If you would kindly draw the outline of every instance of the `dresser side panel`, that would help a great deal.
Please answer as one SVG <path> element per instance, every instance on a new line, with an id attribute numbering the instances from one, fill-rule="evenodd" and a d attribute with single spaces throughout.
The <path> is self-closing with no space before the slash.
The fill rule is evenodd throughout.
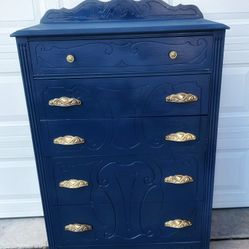
<path id="1" fill-rule="evenodd" d="M 221 84 L 223 63 L 224 47 L 225 35 L 225 31 L 221 31 L 217 32 L 214 32 L 214 38 L 215 42 L 214 49 L 214 62 L 213 75 L 210 93 L 210 99 L 209 108 L 210 112 L 209 115 L 209 143 L 208 147 L 206 163 L 205 167 L 207 167 L 206 184 L 207 182 L 206 191 L 206 198 L 205 196 L 206 203 L 203 217 L 204 221 L 203 224 L 206 224 L 204 228 L 204 236 L 205 249 L 209 248 L 211 229 L 212 206 L 213 202 L 214 177 L 215 171 L 216 150 L 217 146 L 218 121 L 219 116 L 220 100 Z"/>
<path id="2" fill-rule="evenodd" d="M 26 102 L 28 112 L 32 138 L 35 156 L 38 175 L 44 214 L 49 244 L 51 249 L 55 248 L 54 245 L 54 240 L 52 232 L 53 231 L 51 223 L 50 210 L 48 202 L 47 188 L 45 183 L 43 162 L 42 153 L 40 142 L 38 119 L 36 114 L 33 96 L 33 87 L 31 57 L 28 39 L 23 37 L 24 38 L 17 38 L 17 42 L 18 52 L 21 70 L 24 89 L 25 92 Z"/>

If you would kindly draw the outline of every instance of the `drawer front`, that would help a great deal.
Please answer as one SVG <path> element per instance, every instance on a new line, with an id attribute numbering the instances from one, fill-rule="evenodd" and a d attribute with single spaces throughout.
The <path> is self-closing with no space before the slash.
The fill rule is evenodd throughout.
<path id="1" fill-rule="evenodd" d="M 171 153 L 190 151 L 202 151 L 206 149 L 208 130 L 208 117 L 201 117 L 196 116 L 192 117 L 176 117 L 129 119 L 83 120 L 41 121 L 41 141 L 44 155 L 49 156 L 95 156 L 108 155 L 151 154 L 164 153 L 164 155 Z"/>
<path id="2" fill-rule="evenodd" d="M 53 229 L 55 235 L 57 246 L 65 246 L 109 244 L 113 245 L 120 243 L 124 244 L 135 243 L 186 242 L 200 241 L 202 233 L 202 223 L 203 219 L 201 217 L 203 210 L 201 203 L 184 204 L 184 208 L 181 202 L 165 204 L 159 203 L 146 204 L 139 207 L 132 207 L 129 209 L 121 203 L 117 206 L 111 205 L 97 205 L 93 204 L 90 206 L 70 206 L 56 207 L 52 209 Z M 182 220 L 177 222 L 176 220 Z"/>
<path id="3" fill-rule="evenodd" d="M 145 77 L 90 79 L 74 79 L 52 80 L 39 80 L 35 81 L 35 99 L 39 114 L 41 119 L 53 119 L 98 118 L 131 117 L 161 116 L 176 115 L 204 115 L 208 113 L 210 79 L 210 75 L 185 75 L 183 76 Z"/>
<path id="4" fill-rule="evenodd" d="M 144 203 L 159 202 L 169 202 L 173 199 L 185 201 L 191 201 L 202 200 L 203 196 L 203 188 L 205 181 L 204 177 L 205 169 L 205 153 L 180 153 L 182 154 L 161 158 L 155 157 L 137 156 L 90 158 L 79 158 L 47 159 L 46 164 L 46 179 L 50 189 L 49 193 L 51 204 L 56 205 L 91 204 L 89 203 L 117 205 L 121 202 L 128 207 L 131 204 L 138 207 Z"/>
<path id="5" fill-rule="evenodd" d="M 138 72 L 170 72 L 180 70 L 196 69 L 197 70 L 207 70 L 211 68 L 213 51 L 213 36 L 179 36 L 177 37 L 145 38 L 135 39 L 116 39 L 94 40 L 81 40 L 47 41 L 30 42 L 32 57 L 33 69 L 34 75 L 59 74 L 63 75 L 70 74 L 90 74 L 111 73 Z"/>
<path id="6" fill-rule="evenodd" d="M 206 248 L 203 244 L 196 242 L 192 242 L 194 243 L 167 243 L 157 243 L 149 244 L 151 243 L 141 244 L 118 244 L 116 248 L 123 249 L 169 249 L 201 249 Z M 91 245 L 83 246 L 83 245 L 79 247 L 77 246 L 60 246 L 56 248 L 63 249 L 112 249 L 113 247 L 109 245 Z"/>

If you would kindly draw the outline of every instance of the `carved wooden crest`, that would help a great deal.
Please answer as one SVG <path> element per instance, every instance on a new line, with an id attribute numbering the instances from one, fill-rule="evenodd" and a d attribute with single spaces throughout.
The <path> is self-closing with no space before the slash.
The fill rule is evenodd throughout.
<path id="1" fill-rule="evenodd" d="M 171 6 L 163 1 L 161 0 L 143 0 L 139 1 L 127 0 L 113 0 L 109 2 L 103 2 L 96 0 L 87 0 L 72 9 L 67 9 L 63 8 L 58 10 L 49 10 L 44 16 L 41 21 L 41 23 L 57 23 L 74 22 L 97 21 L 120 20 L 160 20 L 183 19 L 193 19 L 204 18 L 197 6 L 191 5 L 185 5 Z"/>

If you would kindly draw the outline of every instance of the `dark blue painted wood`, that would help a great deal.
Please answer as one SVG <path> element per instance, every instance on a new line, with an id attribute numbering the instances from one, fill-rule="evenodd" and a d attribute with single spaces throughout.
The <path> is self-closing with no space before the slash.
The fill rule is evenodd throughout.
<path id="1" fill-rule="evenodd" d="M 13 33 L 11 37 L 21 37 L 25 36 L 32 37 L 37 37 L 41 38 L 45 36 L 49 39 L 50 37 L 57 36 L 72 36 L 79 35 L 86 36 L 86 35 L 107 34 L 148 34 L 170 32 L 174 32 L 193 31 L 191 32 L 200 31 L 219 30 L 228 29 L 228 27 L 222 24 L 210 21 L 204 19 L 194 20 L 182 20 L 178 20 L 156 21 L 136 21 L 135 23 L 130 21 L 128 22 L 123 22 L 86 23 L 74 24 L 66 23 L 62 25 L 60 24 L 42 24 Z"/>
<path id="2" fill-rule="evenodd" d="M 171 202 L 173 196 L 175 200 L 190 201 L 203 200 L 203 189 L 205 181 L 204 176 L 207 169 L 202 165 L 206 155 L 205 151 L 201 153 L 191 152 L 183 154 L 181 153 L 166 153 L 162 156 L 153 157 L 145 155 L 138 156 L 112 157 L 75 158 L 72 162 L 72 158 L 59 158 L 47 159 L 47 183 L 50 189 L 49 193 L 51 202 L 54 205 L 91 204 L 91 203 L 102 204 L 111 204 L 110 201 L 118 203 L 122 201 L 124 208 L 128 199 L 132 203 L 138 204 L 156 202 Z M 166 184 L 163 178 L 178 174 L 193 176 L 194 182 L 184 185 Z M 88 182 L 89 186 L 78 189 L 69 189 L 59 187 L 59 183 L 69 179 L 82 179 Z"/>
<path id="3" fill-rule="evenodd" d="M 89 0 L 70 11 L 63 9 L 58 11 L 52 10 L 45 15 L 40 25 L 16 32 L 18 48 L 29 115 L 45 218 L 50 248 L 81 249 L 99 248 L 147 249 L 151 248 L 164 249 L 208 249 L 209 243 L 219 103 L 225 30 L 227 26 L 202 19 L 199 9 L 194 6 L 181 6 L 172 7 L 158 0 L 146 0 L 138 2 L 114 0 L 106 4 Z M 201 99 L 196 103 L 181 105 L 165 103 L 165 96 L 179 91 L 195 93 Z M 61 96 L 76 97 L 82 100 L 83 106 L 68 108 L 49 107 L 48 100 Z M 166 134 L 178 131 L 192 132 L 197 136 L 197 141 L 182 143 L 167 142 L 164 138 Z M 53 145 L 53 139 L 64 135 L 74 135 L 81 136 L 87 140 L 84 145 L 69 146 Z M 71 178 L 89 180 L 89 187 L 75 190 L 58 188 L 59 182 Z M 191 175 L 194 179 L 194 183 L 183 185 L 164 184 L 164 177 L 176 174 Z M 93 225 L 93 231 L 88 233 L 72 233 L 64 231 L 64 226 L 72 223 L 88 223 Z M 193 226 L 185 229 L 164 228 L 164 221 L 178 218 L 192 220 Z M 68 65 L 65 61 L 66 54 L 76 54 L 76 63 Z M 170 61 L 167 54 L 171 50 L 178 50 L 178 60 Z"/>
<path id="4" fill-rule="evenodd" d="M 211 221 L 212 213 L 213 195 L 214 183 L 215 163 L 217 143 L 218 123 L 220 100 L 221 85 L 222 73 L 223 60 L 225 37 L 225 31 L 222 31 L 215 33 L 215 41 L 216 45 L 214 49 L 215 50 L 214 59 L 214 63 L 213 84 L 211 92 L 213 93 L 212 101 L 209 102 L 210 107 L 209 134 L 210 139 L 208 147 L 208 156 L 205 165 L 209 170 L 205 177 L 207 177 L 208 184 L 206 186 L 206 203 L 204 212 L 206 216 L 206 221 L 204 229 L 204 233 L 206 236 L 204 240 L 205 244 L 205 248 L 209 248 L 209 240 L 211 233 Z"/>
<path id="5" fill-rule="evenodd" d="M 73 9 L 69 10 L 64 8 L 59 10 L 49 10 L 44 16 L 41 20 L 41 23 L 45 23 L 49 24 L 56 23 L 65 23 L 70 22 L 75 23 L 89 21 L 95 21 L 126 20 L 149 20 L 153 19 L 157 20 L 161 19 L 165 20 L 176 19 L 196 19 L 203 18 L 202 14 L 198 7 L 193 5 L 179 5 L 175 7 L 169 5 L 165 2 L 161 0 L 145 0 L 141 1 L 125 0 L 113 0 L 109 2 L 103 2 L 95 0 L 86 0 L 77 6 Z"/>
<path id="6" fill-rule="evenodd" d="M 39 80 L 35 81 L 35 86 L 36 104 L 39 108 L 37 111 L 41 119 L 77 119 L 100 118 L 161 116 L 180 115 L 201 115 L 208 114 L 209 92 L 211 85 L 211 74 L 205 75 L 168 76 L 158 77 L 132 77 L 96 79 L 71 79 L 49 80 Z M 178 104 L 166 102 L 166 97 L 180 92 L 192 93 L 198 97 L 198 101 L 186 104 Z M 82 105 L 70 107 L 55 107 L 48 104 L 51 99 L 62 97 L 65 96 L 72 98 L 76 98 L 82 101 Z"/>
<path id="7" fill-rule="evenodd" d="M 202 233 L 202 218 L 201 220 L 203 205 L 201 202 L 194 202 L 184 203 L 184 209 L 181 201 L 172 200 L 171 202 L 158 203 L 143 203 L 139 205 L 135 203 L 124 207 L 122 202 L 116 202 L 111 205 L 101 205 L 93 204 L 89 206 L 65 206 L 52 208 L 54 219 L 55 235 L 58 246 L 71 246 L 92 244 L 92 240 L 97 245 L 112 244 L 113 246 L 140 243 L 150 243 L 187 242 L 200 241 Z M 193 222 L 193 226 L 182 229 L 177 229 L 164 227 L 165 221 L 174 219 L 177 217 L 184 217 Z M 72 222 L 75 223 L 79 222 L 87 224 L 92 224 L 94 230 L 82 234 L 64 231 L 64 227 Z"/>
<path id="8" fill-rule="evenodd" d="M 130 33 L 163 32 L 182 31 L 186 30 L 190 31 L 203 30 L 221 30 L 229 28 L 222 24 L 213 22 L 203 19 L 203 15 L 197 7 L 192 5 L 179 5 L 175 7 L 169 5 L 161 0 L 145 0 L 136 2 L 132 0 L 115 0 L 105 3 L 93 0 L 88 0 L 71 10 L 64 9 L 58 10 L 49 10 L 42 19 L 41 24 L 30 28 L 16 32 L 11 36 L 43 36 L 66 35 L 81 35 L 91 34 Z"/>
<path id="9" fill-rule="evenodd" d="M 169 150 L 172 153 L 181 151 L 183 154 L 187 151 L 201 151 L 205 150 L 208 139 L 208 117 L 189 117 L 171 117 L 132 119 L 95 120 L 91 119 L 87 120 L 74 120 L 52 121 L 41 121 L 41 140 L 44 155 L 49 156 L 102 156 L 107 155 L 111 156 L 118 155 L 130 155 L 147 153 L 152 155 L 155 154 L 167 153 Z M 187 132 L 196 135 L 197 141 L 192 141 L 180 143 L 168 141 L 165 140 L 165 136 L 180 131 Z M 78 136 L 85 139 L 85 143 L 71 146 L 58 145 L 53 143 L 54 139 L 67 135 Z"/>
<path id="10" fill-rule="evenodd" d="M 190 37 L 188 36 L 172 37 L 166 37 L 135 39 L 125 39 L 119 40 L 115 39 L 97 40 L 55 41 L 39 41 L 30 43 L 31 51 L 34 55 L 32 58 L 34 75 L 55 74 L 72 74 L 107 73 L 140 72 L 158 72 L 175 71 L 193 69 L 209 70 L 212 66 L 212 55 L 213 39 L 212 35 L 206 36 L 197 36 Z M 169 57 L 169 53 L 173 50 L 177 51 L 178 56 L 174 61 Z M 75 59 L 74 63 L 68 63 L 66 60 L 67 55 L 74 55 Z"/>
<path id="11" fill-rule="evenodd" d="M 118 245 L 118 248 L 125 249 L 152 249 L 150 248 L 157 249 L 198 249 L 203 248 L 203 244 L 196 242 L 192 242 L 190 243 L 154 243 L 138 244 Z M 115 247 L 117 248 L 117 245 L 111 246 L 113 245 L 97 245 L 91 246 L 93 245 L 89 245 L 85 246 L 70 246 L 56 247 L 62 249 L 109 249 Z"/>
<path id="12" fill-rule="evenodd" d="M 20 38 L 17 40 L 18 52 L 22 74 L 23 84 L 25 92 L 26 98 L 27 107 L 29 116 L 32 138 L 36 162 L 38 176 L 43 208 L 47 233 L 47 237 L 49 242 L 49 248 L 55 248 L 55 242 L 53 233 L 53 229 L 51 221 L 51 214 L 49 202 L 47 192 L 47 186 L 43 179 L 46 179 L 45 175 L 46 169 L 44 166 L 44 159 L 41 152 L 41 147 L 39 136 L 39 131 L 38 124 L 39 122 L 35 113 L 35 108 L 33 94 L 34 90 L 32 89 L 33 85 L 32 78 L 32 69 L 30 58 L 31 57 L 28 44 L 26 38 Z"/>

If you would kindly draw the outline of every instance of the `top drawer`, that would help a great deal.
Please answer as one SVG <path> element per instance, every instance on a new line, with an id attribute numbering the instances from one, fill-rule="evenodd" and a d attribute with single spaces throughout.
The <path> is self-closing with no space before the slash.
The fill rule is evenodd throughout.
<path id="1" fill-rule="evenodd" d="M 188 37 L 184 36 L 182 37 L 172 37 L 129 39 L 82 40 L 44 41 L 31 42 L 31 47 L 33 70 L 35 75 L 65 75 L 90 74 L 136 72 L 138 73 L 149 72 L 168 72 L 186 70 L 192 69 L 197 70 L 210 70 L 212 62 L 212 54 L 213 36 L 192 36 Z"/>

